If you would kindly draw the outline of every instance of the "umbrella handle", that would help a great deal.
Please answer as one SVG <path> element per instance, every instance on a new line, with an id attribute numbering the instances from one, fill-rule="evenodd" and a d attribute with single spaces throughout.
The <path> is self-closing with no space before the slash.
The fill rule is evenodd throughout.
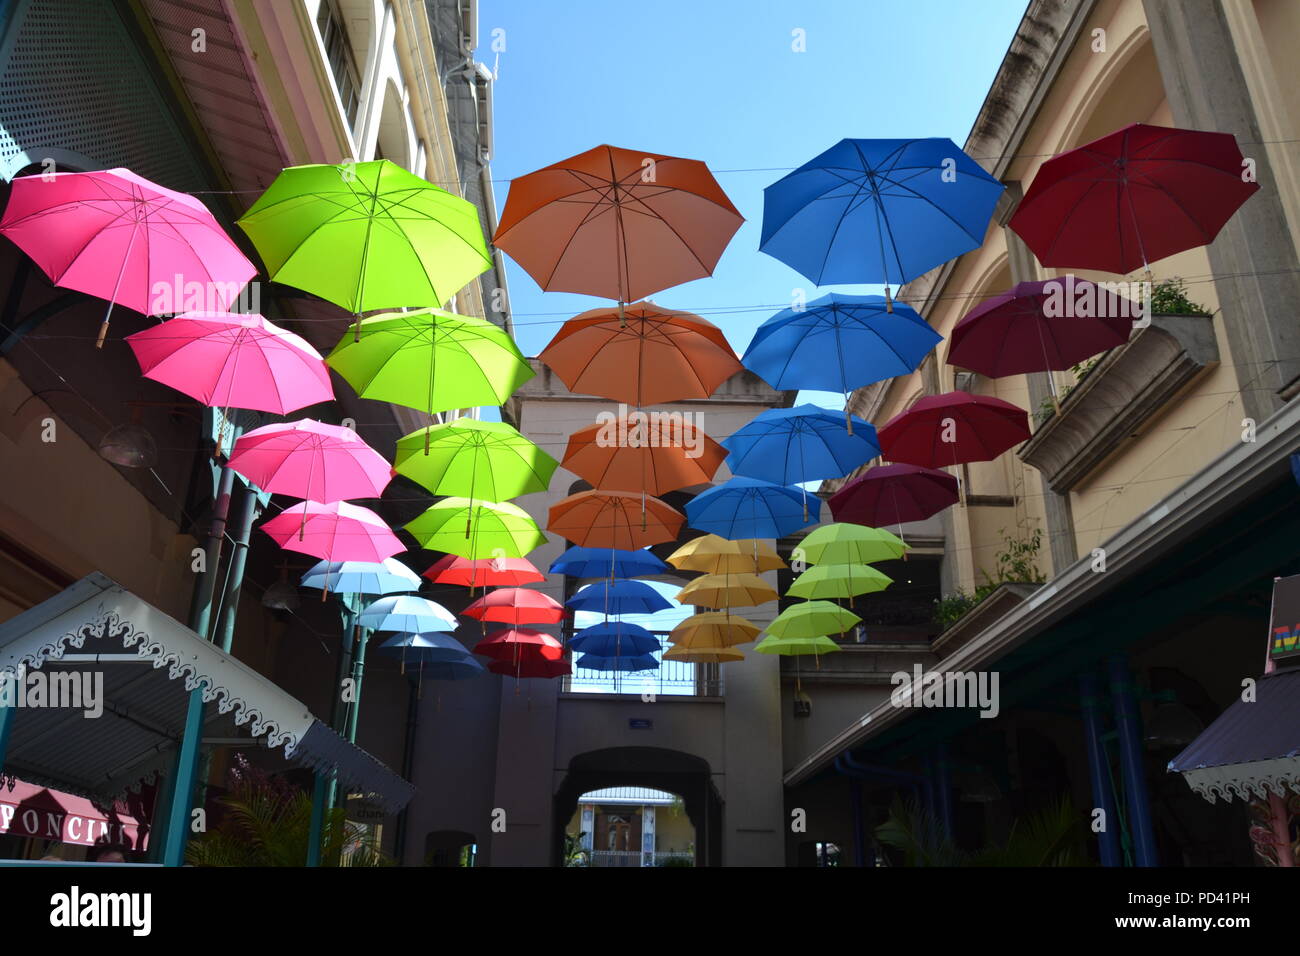
<path id="1" fill-rule="evenodd" d="M 884 288 L 886 303 L 886 312 L 892 314 L 893 312 L 892 300 L 890 287 L 888 283 L 886 283 Z"/>
<path id="2" fill-rule="evenodd" d="M 96 349 L 102 349 L 107 335 L 113 303 L 110 302 L 108 309 L 99 329 L 95 346 Z"/>

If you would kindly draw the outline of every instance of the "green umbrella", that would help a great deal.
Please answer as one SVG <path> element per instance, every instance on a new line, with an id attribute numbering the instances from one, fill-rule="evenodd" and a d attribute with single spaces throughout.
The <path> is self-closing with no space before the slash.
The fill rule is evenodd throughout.
<path id="1" fill-rule="evenodd" d="M 788 589 L 787 595 L 809 599 L 825 599 L 850 598 L 857 595 L 882 591 L 893 583 L 892 579 L 872 567 L 856 564 L 824 564 L 810 568 L 798 576 Z"/>
<path id="2" fill-rule="evenodd" d="M 820 637 L 830 634 L 846 632 L 861 620 L 859 616 L 830 602 L 817 600 L 799 603 L 785 609 L 767 626 L 767 634 L 782 638 L 792 638 L 799 639 Z"/>
<path id="3" fill-rule="evenodd" d="M 754 650 L 760 653 L 788 656 L 818 655 L 841 650 L 840 646 L 829 636 L 815 636 L 798 638 L 769 635 L 755 645 Z"/>
<path id="4" fill-rule="evenodd" d="M 373 316 L 360 322 L 360 338 L 354 341 L 345 336 L 327 357 L 327 363 L 344 377 L 362 397 L 386 401 L 431 413 L 439 411 L 488 405 L 500 405 L 517 387 L 535 374 L 509 335 L 501 328 L 482 318 L 454 314 L 436 308 Z"/>
<path id="5" fill-rule="evenodd" d="M 502 501 L 519 495 L 546 490 L 559 463 L 507 423 L 461 418 L 448 423 L 433 425 L 406 435 L 397 442 L 394 471 L 415 481 L 436 495 L 454 495 L 489 501 Z"/>
<path id="6" fill-rule="evenodd" d="M 836 523 L 821 526 L 809 533 L 795 549 L 795 555 L 812 564 L 865 564 L 902 557 L 908 548 L 903 541 L 888 531 L 847 523 Z"/>
<path id="7" fill-rule="evenodd" d="M 522 557 L 547 540 L 530 516 L 519 507 L 508 502 L 498 503 L 488 502 L 472 503 L 467 498 L 451 497 L 438 502 L 403 527 L 425 548 L 452 554 L 472 560 L 497 557 Z"/>
<path id="8" fill-rule="evenodd" d="M 358 314 L 370 310 L 442 305 L 492 265 L 475 205 L 383 159 L 370 162 L 297 166 L 284 169 L 238 222 L 257 247 L 271 279 L 312 293 Z"/>

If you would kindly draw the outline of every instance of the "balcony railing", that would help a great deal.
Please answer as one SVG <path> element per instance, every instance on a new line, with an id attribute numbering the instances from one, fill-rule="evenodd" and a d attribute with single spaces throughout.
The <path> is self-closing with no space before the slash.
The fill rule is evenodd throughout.
<path id="1" fill-rule="evenodd" d="M 658 632 L 661 648 L 654 656 L 661 663 L 657 670 L 631 673 L 613 673 L 574 666 L 572 674 L 566 677 L 563 691 L 569 693 L 605 693 L 634 695 L 722 697 L 722 681 L 720 667 L 715 664 L 697 664 L 673 660 L 663 660 L 662 652 L 669 647 L 666 633 Z M 574 654 L 574 659 L 579 661 L 580 655 Z"/>
<path id="2" fill-rule="evenodd" d="M 605 851 L 595 850 L 590 852 L 590 867 L 632 867 L 674 865 L 687 865 L 694 866 L 694 854 L 678 851 L 656 851 L 652 853 L 644 853 L 633 851 Z M 669 861 L 684 861 L 674 863 Z"/>

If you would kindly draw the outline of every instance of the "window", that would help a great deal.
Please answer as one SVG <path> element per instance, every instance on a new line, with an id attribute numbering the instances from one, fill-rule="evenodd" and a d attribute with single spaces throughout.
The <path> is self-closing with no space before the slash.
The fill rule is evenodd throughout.
<path id="1" fill-rule="evenodd" d="M 317 17 L 317 24 L 331 72 L 350 128 L 354 126 L 358 112 L 360 84 L 349 41 L 336 0 L 322 0 Z"/>

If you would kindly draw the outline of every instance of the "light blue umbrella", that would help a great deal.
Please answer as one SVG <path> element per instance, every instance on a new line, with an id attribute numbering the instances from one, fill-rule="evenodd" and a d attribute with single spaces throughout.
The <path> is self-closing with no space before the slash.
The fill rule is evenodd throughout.
<path id="1" fill-rule="evenodd" d="M 631 656 L 658 651 L 661 646 L 659 639 L 643 626 L 625 622 L 612 621 L 594 625 L 577 632 L 569 641 L 570 647 L 579 652 L 601 656 Z"/>
<path id="2" fill-rule="evenodd" d="M 630 656 L 603 656 L 590 653 L 586 653 L 576 660 L 574 667 L 607 672 L 632 672 L 654 670 L 659 669 L 660 665 L 652 654 L 646 654 Z"/>
<path id="3" fill-rule="evenodd" d="M 608 548 L 590 548 L 579 546 L 571 546 L 550 565 L 549 572 L 581 578 L 623 578 L 668 573 L 669 568 L 662 560 L 647 550 L 627 550 Z"/>
<path id="4" fill-rule="evenodd" d="M 585 586 L 565 602 L 566 606 L 575 610 L 609 614 L 650 613 L 671 608 L 672 604 L 650 585 L 634 580 L 607 580 Z"/>
<path id="5" fill-rule="evenodd" d="M 810 404 L 789 408 L 776 408 L 765 411 L 720 442 L 729 452 L 726 464 L 734 474 L 761 479 L 783 485 L 845 476 L 881 454 L 874 427 L 863 419 L 851 416 L 852 430 L 847 430 L 841 414 Z"/>
<path id="6" fill-rule="evenodd" d="M 359 622 L 362 626 L 378 631 L 393 631 L 405 633 L 440 632 L 454 631 L 458 625 L 455 615 L 436 602 L 413 595 L 399 595 L 382 598 L 369 605 L 361 612 Z"/>
<path id="7" fill-rule="evenodd" d="M 301 580 L 301 586 L 347 594 L 380 595 L 418 591 L 421 584 L 420 576 L 396 559 L 388 558 L 381 562 L 345 561 L 337 562 L 321 561 L 305 573 Z"/>
<path id="8" fill-rule="evenodd" d="M 690 527 L 732 540 L 758 538 L 777 539 L 818 521 L 820 516 L 820 499 L 813 495 L 805 501 L 804 493 L 800 488 L 781 485 L 755 478 L 737 476 L 698 495 L 686 504 L 687 523 Z"/>
<path id="9" fill-rule="evenodd" d="M 406 633 L 396 634 L 380 645 L 380 650 L 391 655 L 406 660 L 440 661 L 455 660 L 470 653 L 462 644 L 449 634 L 431 631 L 422 633 Z"/>

